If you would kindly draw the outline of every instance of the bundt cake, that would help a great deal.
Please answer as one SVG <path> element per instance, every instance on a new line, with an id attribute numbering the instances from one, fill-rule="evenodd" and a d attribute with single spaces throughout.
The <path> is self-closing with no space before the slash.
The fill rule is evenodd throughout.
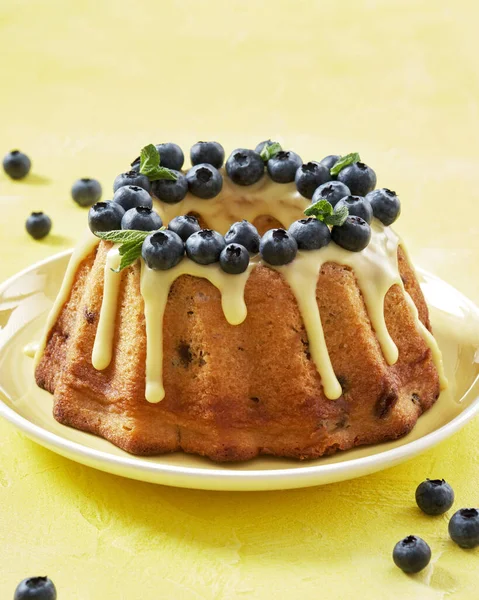
<path id="1" fill-rule="evenodd" d="M 199 454 L 217 461 L 241 461 L 265 454 L 306 460 L 357 446 L 398 438 L 411 430 L 422 413 L 433 405 L 445 383 L 440 352 L 431 331 L 426 303 L 404 247 L 390 226 L 400 213 L 398 195 L 386 189 L 375 190 L 376 175 L 356 154 L 326 157 L 323 161 L 303 164 L 299 156 L 268 140 L 254 150 L 236 149 L 223 167 L 224 151 L 217 142 L 200 142 L 191 149 L 192 168 L 183 173 L 183 153 L 176 144 L 147 145 L 130 170 L 115 179 L 113 201 L 94 204 L 89 213 L 89 229 L 73 253 L 60 291 L 49 316 L 35 360 L 36 384 L 54 394 L 53 416 L 59 422 L 102 437 L 132 454 L 151 455 L 179 451 Z"/>

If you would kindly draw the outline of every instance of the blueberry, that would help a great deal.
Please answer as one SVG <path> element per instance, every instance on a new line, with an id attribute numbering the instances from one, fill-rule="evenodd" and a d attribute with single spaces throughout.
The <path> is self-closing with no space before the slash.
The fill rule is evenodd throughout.
<path id="1" fill-rule="evenodd" d="M 151 189 L 151 185 L 149 180 L 147 176 L 141 174 L 135 170 L 131 170 L 127 172 L 122 173 L 115 178 L 113 186 L 113 191 L 115 192 L 121 187 L 131 185 L 143 188 L 149 193 Z"/>
<path id="2" fill-rule="evenodd" d="M 431 551 L 429 545 L 422 539 L 416 536 L 410 535 L 397 543 L 394 548 L 393 553 L 393 558 L 394 562 L 400 569 L 406 573 L 417 573 L 424 569 L 429 564 L 431 557 Z"/>
<path id="3" fill-rule="evenodd" d="M 227 244 L 235 243 L 244 246 L 250 253 L 255 254 L 259 252 L 260 239 L 261 239 L 255 226 L 250 223 L 246 220 L 245 220 L 232 224 L 225 236 L 225 240 Z"/>
<path id="4" fill-rule="evenodd" d="M 202 163 L 192 167 L 186 174 L 186 179 L 188 184 L 188 188 L 191 194 L 204 199 L 209 199 L 219 194 L 223 185 L 223 179 L 221 174 L 216 168 L 209 164 Z"/>
<path id="5" fill-rule="evenodd" d="M 249 252 L 244 246 L 234 243 L 230 243 L 223 249 L 220 255 L 220 265 L 223 271 L 230 274 L 238 274 L 242 273 L 247 269 L 249 262 Z"/>
<path id="6" fill-rule="evenodd" d="M 158 214 L 150 208 L 140 206 L 131 209 L 126 212 L 122 218 L 121 223 L 121 228 L 124 230 L 129 230 L 152 231 L 160 229 L 162 226 L 162 220 Z"/>
<path id="7" fill-rule="evenodd" d="M 371 235 L 371 227 L 362 218 L 355 216 L 348 216 L 344 224 L 340 226 L 335 226 L 332 228 L 331 235 L 334 242 L 343 248 L 350 251 L 357 252 L 366 248 L 370 241 Z"/>
<path id="8" fill-rule="evenodd" d="M 119 204 L 126 212 L 132 208 L 140 206 L 151 208 L 152 206 L 152 200 L 150 195 L 144 188 L 137 186 L 128 185 L 120 188 L 116 191 L 113 197 L 113 202 Z"/>
<path id="9" fill-rule="evenodd" d="M 299 250 L 316 250 L 328 245 L 331 240 L 331 234 L 327 225 L 318 219 L 312 217 L 310 218 L 302 219 L 295 222 L 291 225 L 288 231 L 296 241 Z"/>
<path id="10" fill-rule="evenodd" d="M 156 145 L 158 151 L 160 156 L 160 165 L 169 169 L 178 171 L 182 168 L 184 161 L 184 155 L 182 150 L 177 144 L 169 142 L 171 143 L 164 143 Z"/>
<path id="11" fill-rule="evenodd" d="M 272 180 L 278 183 L 286 183 L 294 181 L 295 179 L 296 172 L 302 163 L 301 157 L 292 151 L 280 151 L 267 161 L 267 167 L 268 173 Z"/>
<path id="12" fill-rule="evenodd" d="M 433 480 L 428 479 L 420 484 L 416 490 L 415 496 L 418 507 L 425 513 L 429 515 L 441 515 L 450 509 L 454 502 L 454 492 L 450 485 L 443 479 L 439 480 Z"/>
<path id="13" fill-rule="evenodd" d="M 168 225 L 168 229 L 176 233 L 184 242 L 194 233 L 201 230 L 201 227 L 196 217 L 191 215 L 182 215 L 174 218 L 170 221 Z"/>
<path id="14" fill-rule="evenodd" d="M 308 162 L 297 169 L 295 176 L 295 181 L 298 192 L 303 196 L 310 199 L 312 198 L 315 190 L 321 185 L 331 180 L 331 177 L 328 169 L 323 165 L 317 162 Z"/>
<path id="15" fill-rule="evenodd" d="M 312 198 L 313 203 L 318 201 L 321 199 L 326 199 L 334 208 L 341 198 L 351 195 L 351 193 L 348 187 L 342 183 L 338 181 L 331 181 L 319 186 L 315 191 Z"/>
<path id="16" fill-rule="evenodd" d="M 164 202 L 171 204 L 177 203 L 184 199 L 188 190 L 188 184 L 185 176 L 179 171 L 175 171 L 177 178 L 176 180 L 161 179 L 152 182 L 152 192 L 156 197 Z"/>
<path id="17" fill-rule="evenodd" d="M 449 521 L 449 534 L 452 540 L 461 547 L 469 549 L 479 545 L 479 510 L 474 508 L 464 508 L 456 512 Z"/>
<path id="18" fill-rule="evenodd" d="M 108 201 L 104 202 L 98 202 L 90 208 L 88 216 L 88 222 L 90 230 L 94 233 L 99 232 L 106 232 L 121 229 L 121 222 L 125 212 L 121 205 L 112 201 Z"/>
<path id="19" fill-rule="evenodd" d="M 337 161 L 341 158 L 340 155 L 329 155 L 325 157 L 319 162 L 323 165 L 328 169 L 328 171 L 335 165 Z"/>
<path id="20" fill-rule="evenodd" d="M 207 229 L 203 229 L 192 234 L 186 241 L 186 252 L 188 257 L 195 262 L 204 265 L 210 264 L 218 261 L 221 253 L 226 244 L 223 236 L 214 230 Z"/>
<path id="21" fill-rule="evenodd" d="M 382 188 L 368 193 L 366 197 L 369 201 L 372 207 L 374 216 L 387 226 L 391 225 L 399 216 L 401 211 L 399 199 L 395 192 L 386 188 Z"/>
<path id="22" fill-rule="evenodd" d="M 336 210 L 343 206 L 348 207 L 349 215 L 361 217 L 366 223 L 370 224 L 372 220 L 373 216 L 373 211 L 371 206 L 369 202 L 366 198 L 359 196 L 348 195 L 340 200 L 336 205 Z"/>
<path id="23" fill-rule="evenodd" d="M 31 577 L 20 582 L 17 587 L 14 594 L 14 600 L 56 600 L 57 596 L 56 588 L 51 580 L 47 577 Z"/>
<path id="24" fill-rule="evenodd" d="M 260 180 L 264 174 L 264 163 L 261 157 L 258 153 L 248 149 L 242 149 L 240 148 L 233 151 L 226 163 L 226 170 L 228 175 L 234 183 L 244 186 L 251 185 Z"/>
<path id="25" fill-rule="evenodd" d="M 32 212 L 26 221 L 26 229 L 30 236 L 38 240 L 43 238 L 48 235 L 51 229 L 52 225 L 51 219 L 47 215 L 42 212 Z"/>
<path id="26" fill-rule="evenodd" d="M 259 143 L 256 147 L 255 150 L 256 153 L 261 154 L 261 153 L 265 146 L 271 146 L 276 142 L 274 142 L 270 139 L 269 139 Z"/>
<path id="27" fill-rule="evenodd" d="M 167 229 L 162 231 L 157 231 L 149 235 L 144 241 L 142 247 L 142 257 L 149 268 L 156 270 L 166 270 L 172 268 L 180 262 L 184 254 L 184 244 L 180 237 L 174 232 Z"/>
<path id="28" fill-rule="evenodd" d="M 71 194 L 74 201 L 79 205 L 83 207 L 87 207 L 91 206 L 100 200 L 102 193 L 102 188 L 100 184 L 97 180 L 88 178 L 83 178 L 76 181 L 71 188 Z"/>
<path id="29" fill-rule="evenodd" d="M 190 159 L 192 165 L 197 165 L 202 163 L 206 163 L 212 165 L 217 169 L 221 168 L 224 162 L 225 156 L 224 148 L 217 142 L 206 142 L 200 141 L 193 145 L 190 151 Z"/>
<path id="30" fill-rule="evenodd" d="M 298 246 L 296 241 L 292 235 L 283 229 L 272 229 L 265 233 L 261 240 L 260 247 L 260 253 L 264 261 L 275 266 L 288 264 L 296 257 Z"/>
<path id="31" fill-rule="evenodd" d="M 28 156 L 18 150 L 13 150 L 4 157 L 3 162 L 3 167 L 6 174 L 13 179 L 22 179 L 30 172 L 31 166 L 31 162 Z"/>
<path id="32" fill-rule="evenodd" d="M 337 180 L 340 181 L 349 187 L 352 195 L 364 196 L 374 189 L 377 181 L 375 172 L 365 164 L 361 162 L 357 162 L 347 166 L 341 170 L 337 176 Z"/>

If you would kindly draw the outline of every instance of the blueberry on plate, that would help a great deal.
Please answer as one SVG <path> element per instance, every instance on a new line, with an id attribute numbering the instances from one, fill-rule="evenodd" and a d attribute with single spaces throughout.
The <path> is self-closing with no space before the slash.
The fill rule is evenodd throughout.
<path id="1" fill-rule="evenodd" d="M 94 233 L 99 232 L 106 232 L 121 229 L 121 222 L 125 212 L 121 205 L 112 201 L 108 201 L 104 202 L 98 202 L 90 208 L 88 216 L 88 222 L 90 230 Z"/>
<path id="2" fill-rule="evenodd" d="M 142 257 L 149 268 L 155 270 L 167 270 L 177 265 L 182 260 L 184 253 L 184 244 L 180 237 L 175 232 L 168 230 L 156 231 L 146 237 L 142 245 Z"/>
<path id="3" fill-rule="evenodd" d="M 41 239 L 47 236 L 51 230 L 52 224 L 51 218 L 42 212 L 32 212 L 30 216 L 27 219 L 25 225 L 26 229 L 30 236 L 37 240 Z"/>
<path id="4" fill-rule="evenodd" d="M 184 199 L 188 190 L 188 184 L 185 176 L 179 171 L 175 171 L 177 178 L 176 180 L 161 179 L 152 182 L 152 193 L 159 199 L 164 202 L 171 204 L 177 203 Z"/>
<path id="5" fill-rule="evenodd" d="M 83 207 L 87 207 L 91 206 L 100 200 L 102 193 L 102 188 L 100 184 L 97 180 L 89 178 L 83 178 L 76 181 L 71 188 L 71 194 L 74 201 L 79 205 Z"/>
<path id="6" fill-rule="evenodd" d="M 264 261 L 274 266 L 284 265 L 290 263 L 296 256 L 298 250 L 298 246 L 294 237 L 284 229 L 273 229 L 266 232 L 261 239 L 260 248 L 261 255 Z"/>
<path id="7" fill-rule="evenodd" d="M 367 194 L 366 198 L 370 203 L 372 207 L 374 216 L 387 226 L 391 225 L 399 216 L 401 211 L 400 202 L 397 193 L 386 188 L 382 188 L 373 191 Z"/>
<path id="8" fill-rule="evenodd" d="M 287 183 L 295 180 L 296 171 L 298 170 L 302 163 L 301 157 L 297 154 L 291 151 L 280 151 L 267 161 L 267 171 L 272 180 L 278 183 Z"/>
<path id="9" fill-rule="evenodd" d="M 113 202 L 119 204 L 126 212 L 132 208 L 140 206 L 151 208 L 152 206 L 152 200 L 150 195 L 146 190 L 138 186 L 129 185 L 118 188 L 113 197 Z"/>
<path id="10" fill-rule="evenodd" d="M 303 196 L 309 199 L 313 198 L 314 191 L 323 184 L 331 180 L 331 177 L 328 169 L 323 165 L 317 162 L 309 162 L 304 164 L 297 169 L 295 176 L 295 181 L 298 192 Z"/>
<path id="11" fill-rule="evenodd" d="M 220 255 L 220 265 L 223 271 L 229 274 L 238 274 L 242 273 L 247 269 L 249 262 L 249 252 L 244 246 L 234 243 L 230 243 L 224 247 Z"/>
<path id="12" fill-rule="evenodd" d="M 57 594 L 55 586 L 51 580 L 47 577 L 33 577 L 22 580 L 18 585 L 14 594 L 14 600 L 57 600 Z"/>
<path id="13" fill-rule="evenodd" d="M 349 187 L 352 195 L 364 196 L 374 189 L 377 181 L 375 172 L 367 165 L 361 162 L 357 162 L 347 166 L 342 169 L 337 176 L 337 180 L 340 181 Z"/>
<path id="14" fill-rule="evenodd" d="M 313 217 L 302 219 L 295 222 L 290 226 L 288 231 L 295 238 L 299 250 L 316 250 L 328 245 L 331 240 L 331 234 L 328 226 L 321 221 Z"/>
<path id="15" fill-rule="evenodd" d="M 256 147 L 255 150 L 256 153 L 261 154 L 265 146 L 269 147 L 273 145 L 276 142 L 274 142 L 270 139 L 269 139 L 259 143 Z"/>
<path id="16" fill-rule="evenodd" d="M 184 242 L 194 233 L 201 230 L 201 227 L 196 217 L 192 215 L 181 215 L 174 218 L 170 221 L 168 225 L 168 229 L 176 233 Z"/>
<path id="17" fill-rule="evenodd" d="M 204 163 L 212 165 L 217 169 L 221 168 L 224 162 L 225 156 L 224 148 L 217 142 L 208 142 L 200 141 L 193 145 L 190 151 L 190 158 L 192 166 Z"/>
<path id="18" fill-rule="evenodd" d="M 192 234 L 186 241 L 186 253 L 188 257 L 196 263 L 205 265 L 214 263 L 219 261 L 220 255 L 226 244 L 223 236 L 219 233 L 210 229 L 203 229 Z"/>
<path id="19" fill-rule="evenodd" d="M 359 196 L 348 195 L 340 200 L 336 205 L 336 210 L 343 206 L 347 207 L 350 216 L 356 216 L 360 217 L 369 224 L 371 223 L 373 216 L 373 210 L 369 202 L 366 198 Z"/>
<path id="20" fill-rule="evenodd" d="M 443 479 L 438 479 L 434 480 L 426 479 L 417 487 L 415 496 L 418 507 L 425 513 L 429 515 L 441 515 L 450 509 L 454 502 L 454 492 L 451 486 Z"/>
<path id="21" fill-rule="evenodd" d="M 337 161 L 341 158 L 340 155 L 329 155 L 325 157 L 319 162 L 323 165 L 330 171 L 331 168 L 335 165 Z"/>
<path id="22" fill-rule="evenodd" d="M 259 153 L 252 150 L 239 148 L 233 151 L 226 162 L 226 172 L 233 182 L 239 185 L 245 186 L 254 184 L 262 178 L 264 174 L 264 163 Z"/>
<path id="23" fill-rule="evenodd" d="M 335 243 L 345 249 L 354 252 L 362 251 L 369 244 L 371 237 L 371 229 L 368 223 L 361 218 L 356 216 L 348 216 L 343 225 L 333 227 L 331 233 L 332 238 Z"/>
<path id="24" fill-rule="evenodd" d="M 152 231 L 160 229 L 162 226 L 162 219 L 157 213 L 150 208 L 139 206 L 126 211 L 121 221 L 121 228 L 124 230 Z"/>
<path id="25" fill-rule="evenodd" d="M 194 166 L 187 172 L 186 177 L 190 193 L 202 199 L 209 199 L 218 195 L 223 187 L 223 179 L 221 174 L 212 164 L 202 163 Z"/>
<path id="26" fill-rule="evenodd" d="M 10 178 L 18 180 L 23 178 L 30 172 L 31 166 L 31 162 L 28 156 L 18 150 L 13 150 L 6 155 L 3 160 L 3 167 L 5 172 Z"/>
<path id="27" fill-rule="evenodd" d="M 351 194 L 349 188 L 344 184 L 338 181 L 330 181 L 318 187 L 315 191 L 312 198 L 312 204 L 322 199 L 326 199 L 334 207 L 342 198 Z"/>
<path id="28" fill-rule="evenodd" d="M 142 174 L 135 170 L 131 170 L 120 174 L 115 178 L 113 186 L 113 191 L 116 192 L 121 187 L 130 185 L 140 187 L 144 189 L 148 192 L 150 192 L 151 188 L 150 182 L 147 176 Z"/>
<path id="29" fill-rule="evenodd" d="M 424 569 L 429 564 L 431 557 L 431 551 L 429 545 L 422 539 L 416 536 L 410 535 L 397 543 L 394 548 L 393 553 L 393 559 L 395 564 L 405 573 L 417 573 Z"/>
<path id="30" fill-rule="evenodd" d="M 225 242 L 228 244 L 234 243 L 245 247 L 250 253 L 255 254 L 259 252 L 259 247 L 261 238 L 255 226 L 246 220 L 242 220 L 233 224 L 225 235 Z"/>
<path id="31" fill-rule="evenodd" d="M 451 539 L 462 548 L 468 549 L 473 548 L 479 545 L 479 510 L 474 508 L 463 508 L 456 512 L 450 520 L 448 528 Z"/>
<path id="32" fill-rule="evenodd" d="M 182 150 L 177 144 L 169 142 L 170 143 L 165 143 L 157 144 L 156 147 L 160 156 L 160 166 L 170 169 L 178 171 L 182 168 L 184 161 L 184 155 Z"/>

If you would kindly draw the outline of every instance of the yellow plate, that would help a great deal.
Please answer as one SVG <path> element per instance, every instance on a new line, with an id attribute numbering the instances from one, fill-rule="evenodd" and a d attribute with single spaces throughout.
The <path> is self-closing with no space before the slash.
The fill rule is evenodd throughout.
<path id="1" fill-rule="evenodd" d="M 476 351 L 479 346 L 479 309 L 459 292 L 434 276 L 421 272 L 422 286 L 430 307 L 433 327 L 443 353 L 449 386 L 432 409 L 422 416 L 414 430 L 400 440 L 373 446 L 367 446 L 321 459 L 302 463 L 267 457 L 235 465 L 217 465 L 206 459 L 180 453 L 150 458 L 140 458 L 127 454 L 104 440 L 59 424 L 52 417 L 52 397 L 36 387 L 33 377 L 33 361 L 24 352 L 25 345 L 38 339 L 43 324 L 61 283 L 71 251 L 67 251 L 37 264 L 6 281 L 0 288 L 0 414 L 38 443 L 66 457 L 92 467 L 123 476 L 160 484 L 192 488 L 219 490 L 268 490 L 304 487 L 329 483 L 361 476 L 393 466 L 426 450 L 459 430 L 479 409 L 479 358 Z"/>

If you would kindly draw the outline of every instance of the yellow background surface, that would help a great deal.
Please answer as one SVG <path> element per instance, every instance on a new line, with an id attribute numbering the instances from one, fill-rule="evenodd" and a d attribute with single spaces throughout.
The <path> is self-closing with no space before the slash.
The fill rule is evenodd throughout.
<path id="1" fill-rule="evenodd" d="M 397 226 L 416 262 L 452 283 L 474 300 L 479 301 L 478 170 L 479 146 L 477 29 L 479 9 L 476 1 L 358 0 L 298 1 L 0 0 L 0 155 L 18 146 L 33 158 L 33 173 L 25 182 L 13 183 L 0 173 L 0 279 L 73 244 L 85 224 L 86 212 L 73 204 L 68 192 L 74 179 L 87 176 L 100 178 L 108 199 L 114 176 L 125 169 L 144 143 L 176 140 L 186 150 L 199 139 L 218 139 L 228 151 L 237 146 L 253 146 L 263 138 L 277 138 L 307 160 L 356 150 L 378 172 L 378 185 L 394 188 L 402 198 L 403 214 Z M 445 477 L 456 488 L 456 507 L 479 504 L 478 419 L 453 438 L 405 465 L 355 481 L 304 490 L 262 493 L 218 493 L 171 489 L 123 479 L 75 464 L 35 445 L 5 422 L 0 422 L 0 598 L 8 600 L 22 577 L 47 573 L 56 582 L 60 600 L 295 598 L 435 599 L 476 597 L 479 582 L 478 551 L 462 551 L 447 539 L 447 516 L 431 519 L 420 514 L 414 503 L 414 487 L 426 477 Z M 433 566 L 416 577 L 406 577 L 392 563 L 391 552 L 395 542 L 411 532 L 427 539 L 433 551 Z M 46 210 L 55 222 L 52 234 L 41 243 L 30 240 L 23 228 L 30 210 Z"/>

